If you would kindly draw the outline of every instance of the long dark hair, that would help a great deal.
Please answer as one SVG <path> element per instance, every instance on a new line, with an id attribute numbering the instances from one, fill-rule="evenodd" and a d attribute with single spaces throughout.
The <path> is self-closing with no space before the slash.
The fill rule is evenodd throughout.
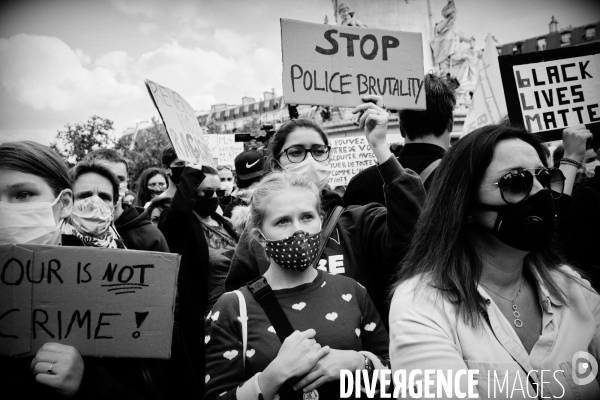
<path id="1" fill-rule="evenodd" d="M 474 243 L 478 232 L 472 224 L 466 224 L 466 220 L 473 209 L 476 201 L 477 190 L 493 157 L 494 149 L 499 142 L 510 139 L 519 139 L 533 146 L 543 164 L 547 167 L 547 161 L 540 140 L 535 136 L 520 128 L 503 125 L 488 125 L 472 132 L 457 142 L 446 154 L 438 168 L 422 212 L 415 228 L 412 244 L 397 273 L 393 289 L 410 278 L 423 274 L 440 293 L 447 299 L 458 304 L 458 309 L 465 322 L 475 327 L 480 323 L 479 313 L 480 299 L 477 288 L 481 273 L 482 263 L 479 250 Z M 571 276 L 558 269 L 564 263 L 557 246 L 552 245 L 543 251 L 530 253 L 525 257 L 524 264 L 531 271 L 537 272 L 553 297 L 565 302 L 565 295 L 549 272 L 557 271 L 566 276 Z"/>
<path id="2" fill-rule="evenodd" d="M 32 141 L 17 141 L 15 142 L 7 142 L 0 145 L 0 168 L 4 168 L 38 176 L 46 181 L 56 197 L 64 189 L 72 189 L 72 181 L 69 174 L 67 166 L 63 159 L 53 150 L 49 147 Z"/>
<path id="3" fill-rule="evenodd" d="M 326 145 L 329 144 L 327 136 L 319 125 L 312 120 L 304 119 L 294 119 L 282 125 L 271 139 L 269 143 L 269 152 L 265 166 L 265 172 L 268 173 L 274 170 L 281 170 L 281 168 L 275 157 L 280 154 L 288 135 L 292 133 L 299 128 L 306 128 L 315 130 L 321 137 Z"/>
<path id="4" fill-rule="evenodd" d="M 162 170 L 158 168 L 148 168 L 142 172 L 136 184 L 138 192 L 138 195 L 135 200 L 134 204 L 135 206 L 144 207 L 146 203 L 152 199 L 150 191 L 148 188 L 148 181 L 153 177 L 157 175 L 162 175 L 164 178 L 168 188 L 169 181 L 166 174 Z"/>

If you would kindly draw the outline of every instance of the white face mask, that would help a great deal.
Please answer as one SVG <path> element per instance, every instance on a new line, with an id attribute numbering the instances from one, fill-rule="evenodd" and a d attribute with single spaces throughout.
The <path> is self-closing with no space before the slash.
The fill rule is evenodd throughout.
<path id="1" fill-rule="evenodd" d="M 119 185 L 119 199 L 121 202 L 123 198 L 128 189 L 128 184 L 125 180 L 125 182 L 121 182 Z"/>
<path id="2" fill-rule="evenodd" d="M 233 190 L 233 182 L 221 182 L 221 189 L 225 190 L 225 196 L 230 196 Z"/>
<path id="3" fill-rule="evenodd" d="M 12 203 L 0 201 L 0 244 L 41 244 L 56 245 L 60 243 L 60 230 L 55 221 L 53 208 L 62 196 L 63 190 L 53 202 L 40 202 Z"/>
<path id="4" fill-rule="evenodd" d="M 113 211 L 99 196 L 92 196 L 74 202 L 71 218 L 73 225 L 77 231 L 84 235 L 95 237 L 101 237 L 105 234 L 113 220 Z"/>
<path id="5" fill-rule="evenodd" d="M 321 191 L 327 183 L 331 172 L 331 167 L 328 160 L 320 162 L 316 161 L 311 156 L 307 155 L 305 160 L 299 163 L 292 163 L 285 166 L 282 168 L 287 172 L 291 172 L 296 174 L 303 175 L 310 179 L 314 183 L 315 183 Z"/>

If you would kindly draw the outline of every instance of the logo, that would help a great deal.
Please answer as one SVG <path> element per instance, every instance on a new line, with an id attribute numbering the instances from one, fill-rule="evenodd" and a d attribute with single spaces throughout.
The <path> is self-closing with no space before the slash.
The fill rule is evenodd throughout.
<path id="1" fill-rule="evenodd" d="M 573 355 L 572 362 L 572 378 L 574 382 L 579 385 L 586 385 L 592 382 L 596 377 L 598 373 L 598 364 L 594 357 L 588 353 L 583 351 L 579 351 Z"/>
<path id="2" fill-rule="evenodd" d="M 248 168 L 248 169 L 252 167 L 257 164 L 260 160 L 259 158 L 258 160 L 257 160 L 254 162 L 250 164 L 248 163 L 246 163 L 246 168 Z"/>

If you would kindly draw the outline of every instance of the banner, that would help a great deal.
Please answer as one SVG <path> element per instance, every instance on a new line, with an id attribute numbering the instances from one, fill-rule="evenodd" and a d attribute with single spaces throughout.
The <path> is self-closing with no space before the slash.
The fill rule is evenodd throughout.
<path id="1" fill-rule="evenodd" d="M 224 165 L 234 166 L 235 157 L 240 153 L 244 151 L 243 142 L 235 142 L 235 134 L 222 134 L 216 135 L 205 135 L 212 156 L 218 160 L 218 165 Z"/>
<path id="2" fill-rule="evenodd" d="M 407 109 L 422 110 L 426 108 L 424 85 L 423 51 L 421 34 L 417 33 L 310 23 L 281 19 L 283 66 L 283 88 L 285 103 L 290 104 L 303 104 L 354 107 L 362 103 L 361 98 L 366 95 L 381 95 L 388 109 Z"/>
<path id="3" fill-rule="evenodd" d="M 0 356 L 34 355 L 45 342 L 57 342 L 75 347 L 84 356 L 170 358 L 177 276 L 180 256 L 175 254 L 116 249 L 30 245 L 0 245 Z"/>
<path id="4" fill-rule="evenodd" d="M 149 93 L 162 119 L 171 142 L 174 148 L 178 158 L 195 164 L 202 165 L 215 166 L 206 141 L 201 128 L 193 110 L 187 101 L 175 91 L 146 79 L 145 83 Z"/>
<path id="5" fill-rule="evenodd" d="M 509 115 L 511 122 L 521 125 L 532 132 L 541 134 L 546 141 L 561 140 L 563 128 L 583 124 L 594 134 L 595 140 L 599 140 L 600 130 L 600 43 L 595 43 L 545 51 L 511 56 L 503 56 L 499 58 L 502 77 Z"/>
<path id="6" fill-rule="evenodd" d="M 332 170 L 328 183 L 333 188 L 347 185 L 352 177 L 361 171 L 373 165 L 377 165 L 377 160 L 364 136 L 355 136 L 357 137 L 335 138 L 329 139 L 329 143 L 331 147 L 331 151 L 329 159 Z M 400 133 L 396 134 L 387 134 L 387 140 L 388 144 L 405 142 Z"/>
<path id="7" fill-rule="evenodd" d="M 486 46 L 482 57 L 478 63 L 479 74 L 469 111 L 464 124 L 462 134 L 466 134 L 480 127 L 491 124 L 498 124 L 507 114 L 506 102 L 504 98 L 504 94 L 498 61 L 498 53 L 492 35 L 488 34 L 486 41 Z"/>

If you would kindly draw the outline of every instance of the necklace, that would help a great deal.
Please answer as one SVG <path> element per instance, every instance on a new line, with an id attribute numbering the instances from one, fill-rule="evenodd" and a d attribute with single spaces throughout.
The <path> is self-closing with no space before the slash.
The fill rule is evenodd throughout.
<path id="1" fill-rule="evenodd" d="M 522 288 L 523 277 L 521 275 L 521 280 L 519 284 L 519 288 L 516 295 L 512 300 L 503 296 L 496 292 L 491 289 L 481 282 L 479 283 L 484 287 L 500 297 L 512 303 L 514 321 L 513 322 L 515 326 L 519 328 L 522 327 L 523 323 L 521 319 L 520 318 L 520 314 L 518 311 L 517 306 L 515 302 L 519 295 L 520 295 Z"/>

